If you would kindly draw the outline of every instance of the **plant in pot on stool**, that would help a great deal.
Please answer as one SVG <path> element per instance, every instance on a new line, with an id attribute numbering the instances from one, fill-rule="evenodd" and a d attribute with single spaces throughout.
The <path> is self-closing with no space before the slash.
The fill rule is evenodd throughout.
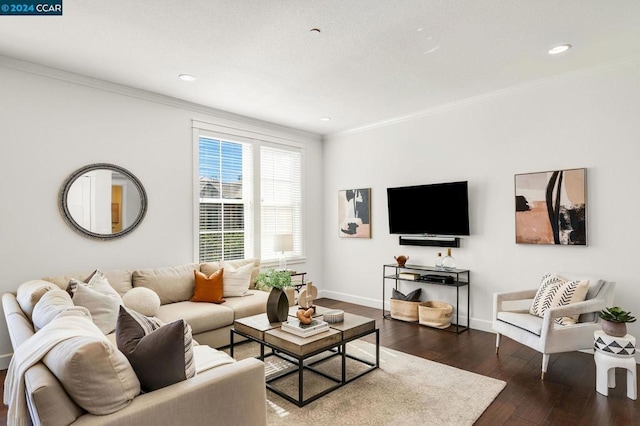
<path id="1" fill-rule="evenodd" d="M 258 286 L 262 289 L 271 288 L 271 290 L 267 301 L 266 312 L 270 323 L 283 322 L 287 320 L 289 307 L 289 301 L 284 289 L 292 287 L 291 278 L 291 273 L 288 271 L 276 270 L 271 268 L 264 272 L 260 273 L 257 279 Z"/>
<path id="2" fill-rule="evenodd" d="M 611 307 L 599 312 L 599 316 L 602 320 L 602 330 L 608 335 L 616 337 L 624 337 L 627 333 L 626 323 L 636 322 L 636 318 L 630 315 L 630 312 L 625 311 L 618 307 Z"/>

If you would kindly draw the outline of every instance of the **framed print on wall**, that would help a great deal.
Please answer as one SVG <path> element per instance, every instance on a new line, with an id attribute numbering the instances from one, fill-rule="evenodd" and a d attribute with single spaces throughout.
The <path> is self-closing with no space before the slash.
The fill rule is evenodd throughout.
<path id="1" fill-rule="evenodd" d="M 516 243 L 533 244 L 587 245 L 587 169 L 570 169 L 536 173 L 515 174 L 516 232 Z"/>
<path id="2" fill-rule="evenodd" d="M 357 189 L 340 190 L 338 196 L 339 233 L 340 237 L 349 238 L 371 238 L 370 210 L 371 210 L 370 200 L 371 188 Z"/>
<path id="3" fill-rule="evenodd" d="M 587 245 L 586 189 L 586 169 L 582 168 L 515 175 L 515 205 L 516 227 L 516 243 L 568 245 Z"/>

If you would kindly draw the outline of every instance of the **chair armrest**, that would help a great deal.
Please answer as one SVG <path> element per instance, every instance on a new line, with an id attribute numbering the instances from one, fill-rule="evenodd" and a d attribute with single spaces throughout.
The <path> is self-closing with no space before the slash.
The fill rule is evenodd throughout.
<path id="1" fill-rule="evenodd" d="M 112 414 L 101 416 L 86 414 L 76 420 L 73 425 L 183 425 L 212 424 L 266 425 L 266 392 L 264 362 L 254 358 L 248 358 L 235 363 L 216 367 L 198 374 L 192 378 L 136 397 L 129 406 Z"/>
<path id="2" fill-rule="evenodd" d="M 530 306 L 530 300 L 534 298 L 537 292 L 537 289 L 529 289 L 527 290 L 514 291 L 510 292 L 494 293 L 493 315 L 494 321 L 497 316 L 497 313 L 502 311 L 519 312 L 528 312 L 528 307 L 526 308 L 507 309 L 503 306 L 503 302 L 514 302 L 514 304 L 519 301 L 523 302 L 527 301 L 527 305 Z"/>
<path id="3" fill-rule="evenodd" d="M 553 326 L 556 318 L 571 316 L 589 313 L 598 312 L 605 308 L 605 300 L 598 298 L 570 304 L 562 306 L 550 308 L 544 313 L 543 320 L 543 324 L 541 332 L 541 337 L 543 339 L 554 331 Z M 573 327 L 571 325 L 564 327 Z M 579 322 L 576 326 L 580 326 Z"/>

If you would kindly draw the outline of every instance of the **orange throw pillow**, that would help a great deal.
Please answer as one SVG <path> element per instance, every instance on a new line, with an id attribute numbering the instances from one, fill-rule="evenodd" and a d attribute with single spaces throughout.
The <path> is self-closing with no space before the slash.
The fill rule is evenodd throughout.
<path id="1" fill-rule="evenodd" d="M 204 274 L 197 270 L 194 270 L 195 280 L 195 288 L 193 297 L 189 300 L 193 302 L 210 302 L 219 304 L 225 302 L 223 298 L 223 267 L 208 277 Z"/>

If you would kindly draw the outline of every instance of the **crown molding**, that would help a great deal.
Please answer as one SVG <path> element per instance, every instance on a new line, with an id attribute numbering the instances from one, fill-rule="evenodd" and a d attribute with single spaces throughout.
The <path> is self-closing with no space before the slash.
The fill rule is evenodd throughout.
<path id="1" fill-rule="evenodd" d="M 111 82 L 51 67 L 6 56 L 0 55 L 0 66 L 10 69 L 83 86 L 116 94 L 156 103 L 214 117 L 223 120 L 227 123 L 231 121 L 243 125 L 255 126 L 286 134 L 295 139 L 319 141 L 322 139 L 321 135 L 238 114 L 233 113 L 164 95 Z"/>

